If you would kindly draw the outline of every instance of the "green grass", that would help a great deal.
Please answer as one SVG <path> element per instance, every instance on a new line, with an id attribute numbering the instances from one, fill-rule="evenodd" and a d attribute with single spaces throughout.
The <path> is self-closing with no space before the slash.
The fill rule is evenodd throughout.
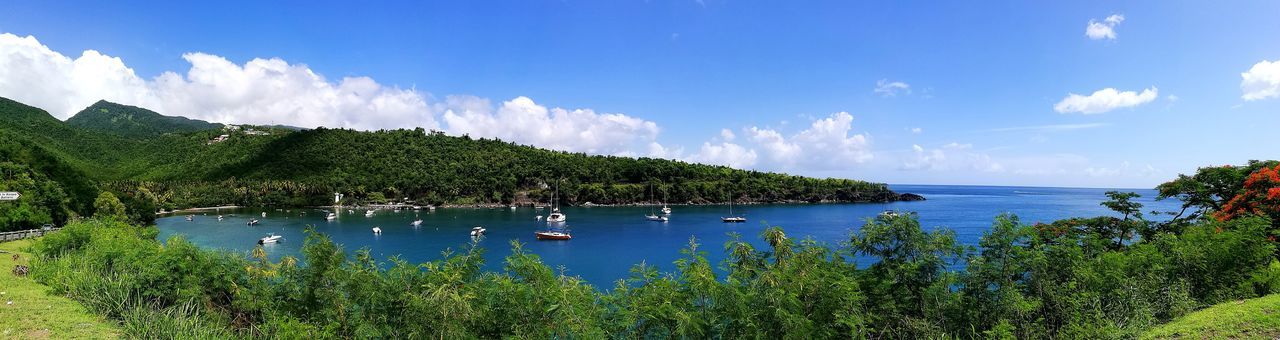
<path id="1" fill-rule="evenodd" d="M 1259 298 L 1222 303 L 1187 315 L 1151 330 L 1141 337 L 1145 339 L 1271 339 L 1280 338 L 1280 293 Z"/>
<path id="2" fill-rule="evenodd" d="M 119 337 L 121 333 L 117 326 L 113 323 L 93 314 L 80 304 L 66 297 L 48 294 L 49 288 L 27 277 L 17 277 L 11 273 L 16 264 L 27 265 L 30 261 L 30 255 L 23 251 L 32 241 L 27 239 L 0 243 L 0 249 L 7 253 L 0 253 L 0 316 L 0 339 L 19 338 L 23 339 L 66 338 L 113 339 Z M 12 257 L 16 252 L 21 258 L 15 262 Z"/>

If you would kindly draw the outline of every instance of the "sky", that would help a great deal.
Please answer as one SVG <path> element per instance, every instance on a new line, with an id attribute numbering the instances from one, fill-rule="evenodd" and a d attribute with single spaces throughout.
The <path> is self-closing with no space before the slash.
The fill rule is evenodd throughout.
<path id="1" fill-rule="evenodd" d="M 43 108 L 62 120 L 100 99 L 213 122 L 338 127 L 366 130 L 422 127 L 452 134 L 496 138 L 553 149 L 598 154 L 664 158 L 810 176 L 849 178 L 900 184 L 941 184 L 1148 188 L 1199 167 L 1280 158 L 1276 137 L 1280 111 L 1280 1 L 1185 2 L 1023 1 L 962 2 L 734 1 L 457 1 L 360 4 L 321 1 L 197 2 L 87 1 L 0 1 L 0 96 Z"/>

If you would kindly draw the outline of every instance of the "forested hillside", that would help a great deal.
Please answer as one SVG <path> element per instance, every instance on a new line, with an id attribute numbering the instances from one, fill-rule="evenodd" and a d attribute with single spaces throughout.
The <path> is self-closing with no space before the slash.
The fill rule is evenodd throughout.
<path id="1" fill-rule="evenodd" d="M 298 130 L 287 128 L 246 126 L 242 129 L 224 129 L 221 125 L 164 116 L 145 109 L 100 101 L 64 123 L 42 110 L 0 97 L 0 157 L 0 163 L 13 163 L 12 169 L 55 182 L 66 197 L 66 213 L 49 213 L 51 217 L 92 214 L 91 202 L 101 190 L 111 191 L 128 205 L 136 199 L 139 206 L 167 209 L 230 204 L 243 205 L 331 205 L 333 192 L 345 193 L 347 204 L 408 199 L 420 204 L 499 204 L 547 202 L 557 183 L 565 204 L 627 204 L 658 200 L 675 203 L 756 202 L 861 202 L 905 199 L 882 184 L 846 179 L 818 179 L 658 159 L 599 156 L 552 151 L 495 140 L 455 137 L 420 129 L 365 132 L 341 129 Z M 130 216 L 148 216 L 151 212 L 131 211 Z M 218 128 L 194 130 L 201 126 Z"/>
<path id="2" fill-rule="evenodd" d="M 183 117 L 165 116 L 150 110 L 133 106 L 118 104 L 100 100 L 89 107 L 81 111 L 65 122 L 69 125 L 80 128 L 131 137 L 148 137 L 172 133 L 179 133 L 221 128 L 223 124 L 217 124 Z"/>

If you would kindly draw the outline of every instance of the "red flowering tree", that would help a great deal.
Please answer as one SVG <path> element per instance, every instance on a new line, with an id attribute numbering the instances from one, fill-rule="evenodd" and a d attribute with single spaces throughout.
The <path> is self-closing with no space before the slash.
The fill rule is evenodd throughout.
<path id="1" fill-rule="evenodd" d="M 1243 192 L 1234 196 L 1218 211 L 1213 215 L 1216 219 L 1223 221 L 1250 214 L 1271 217 L 1274 223 L 1280 222 L 1280 165 L 1270 168 L 1262 168 L 1255 171 L 1248 176 L 1244 182 Z"/>
<path id="2" fill-rule="evenodd" d="M 1230 220 L 1239 217 L 1253 215 L 1270 217 L 1273 226 L 1268 232 L 1268 238 L 1275 243 L 1280 235 L 1280 164 L 1274 167 L 1258 169 L 1249 175 L 1244 182 L 1243 192 L 1234 196 L 1218 211 L 1213 214 L 1214 218 L 1220 221 Z M 1280 249 L 1277 249 L 1277 256 L 1280 256 Z"/>

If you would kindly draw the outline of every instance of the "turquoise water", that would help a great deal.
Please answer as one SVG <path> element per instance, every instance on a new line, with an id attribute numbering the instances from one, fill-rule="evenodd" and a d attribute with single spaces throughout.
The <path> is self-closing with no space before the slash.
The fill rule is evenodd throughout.
<path id="1" fill-rule="evenodd" d="M 164 217 L 157 221 L 162 240 L 179 233 L 201 247 L 247 252 L 255 247 L 258 239 L 270 233 L 284 236 L 284 242 L 263 247 L 273 259 L 299 254 L 306 226 L 313 225 L 350 251 L 366 247 L 382 260 L 397 255 L 413 263 L 439 259 L 445 249 L 460 249 L 472 240 L 468 233 L 474 225 L 485 225 L 489 235 L 477 241 L 486 251 L 487 270 L 501 270 L 502 259 L 511 252 L 509 242 L 516 239 L 553 267 L 564 266 L 566 274 L 579 276 L 601 288 L 612 288 L 613 282 L 626 277 L 632 265 L 644 262 L 669 271 L 691 237 L 695 237 L 715 264 L 724 258 L 723 246 L 730 232 L 741 233 L 745 239 L 763 247 L 759 235 L 767 225 L 782 226 L 790 237 L 808 237 L 834 245 L 844 242 L 864 220 L 888 209 L 918 212 L 922 225 L 929 229 L 941 227 L 953 229 L 961 243 L 974 244 L 999 213 L 1016 213 L 1024 223 L 1047 222 L 1070 217 L 1111 214 L 1099 205 L 1108 189 L 960 186 L 892 185 L 893 190 L 924 195 L 927 201 L 880 204 L 803 204 L 734 206 L 749 219 L 747 223 L 725 224 L 718 219 L 727 213 L 726 206 L 674 206 L 669 223 L 646 221 L 650 207 L 564 207 L 573 236 L 571 241 L 537 241 L 533 233 L 547 225 L 534 219 L 538 215 L 546 216 L 550 211 L 529 208 L 473 209 L 466 208 L 407 211 L 378 210 L 373 217 L 365 217 L 364 210 L 341 210 L 336 221 L 325 221 L 326 209 L 261 209 L 247 208 L 197 213 L 194 221 L 185 221 L 185 215 Z M 1154 201 L 1154 190 L 1128 190 L 1142 194 L 1143 212 L 1177 210 L 1178 201 Z M 246 220 L 261 219 L 261 225 L 247 227 Z M 371 233 L 373 225 L 383 229 L 381 236 Z M 409 225 L 418 218 L 424 220 L 420 228 Z M 223 222 L 216 219 L 218 214 L 227 215 Z"/>

